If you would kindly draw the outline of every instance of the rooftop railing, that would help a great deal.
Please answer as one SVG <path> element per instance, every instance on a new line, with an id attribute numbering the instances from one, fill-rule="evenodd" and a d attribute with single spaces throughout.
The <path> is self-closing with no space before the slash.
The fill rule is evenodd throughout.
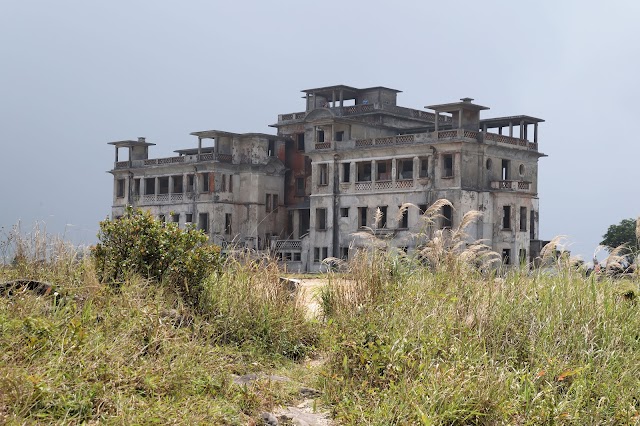
<path id="1" fill-rule="evenodd" d="M 231 154 L 213 153 L 205 153 L 207 154 L 193 155 L 189 155 L 151 159 L 137 160 L 116 162 L 114 168 L 117 169 L 136 168 L 140 167 L 162 165 L 188 163 L 193 163 L 211 161 L 216 161 L 226 163 L 232 163 L 233 158 Z"/>
<path id="2" fill-rule="evenodd" d="M 337 116 L 345 116 L 369 113 L 377 111 L 382 111 L 403 116 L 409 118 L 414 118 L 431 122 L 435 122 L 435 113 L 387 104 L 373 103 L 375 104 L 363 104 L 338 107 L 326 107 L 330 110 Z M 278 123 L 301 120 L 307 116 L 308 112 L 295 112 L 297 113 L 281 114 L 278 117 Z M 446 124 L 450 124 L 452 120 L 451 116 L 439 115 L 439 123 Z"/>

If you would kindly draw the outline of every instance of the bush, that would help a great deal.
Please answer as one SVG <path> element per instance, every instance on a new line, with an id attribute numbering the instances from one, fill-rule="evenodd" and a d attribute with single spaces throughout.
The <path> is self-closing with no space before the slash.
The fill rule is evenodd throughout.
<path id="1" fill-rule="evenodd" d="M 203 232 L 190 228 L 183 230 L 174 223 L 164 223 L 154 219 L 149 212 L 129 207 L 122 218 L 102 221 L 98 237 L 100 241 L 92 250 L 98 276 L 101 281 L 113 284 L 119 284 L 132 274 L 140 274 L 154 280 L 167 283 L 193 306 L 197 306 L 204 279 L 220 269 L 220 247 L 207 244 L 208 238 Z"/>

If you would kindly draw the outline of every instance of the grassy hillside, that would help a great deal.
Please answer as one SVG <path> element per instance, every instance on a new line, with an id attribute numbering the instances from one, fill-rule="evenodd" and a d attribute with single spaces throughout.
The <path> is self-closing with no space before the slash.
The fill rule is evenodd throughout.
<path id="1" fill-rule="evenodd" d="M 328 275 L 328 285 L 319 295 L 324 314 L 317 320 L 306 319 L 304 307 L 279 284 L 277 264 L 246 258 L 221 260 L 221 267 L 202 282 L 196 304 L 165 276 L 153 281 L 135 273 L 116 283 L 100 282 L 91 256 L 80 257 L 69 247 L 57 241 L 25 245 L 15 263 L 0 268 L 0 282 L 20 277 L 47 281 L 55 285 L 48 295 L 40 296 L 31 291 L 0 291 L 0 423 L 229 424 L 260 424 L 260 413 L 280 404 L 295 403 L 299 396 L 293 383 L 303 382 L 323 392 L 318 403 L 327 405 L 339 424 L 532 424 L 640 424 L 640 319 L 637 301 L 638 275 L 619 280 L 604 274 L 587 276 L 564 258 L 547 258 L 554 272 L 515 270 L 502 274 L 478 268 L 486 253 L 478 248 L 460 246 L 435 237 L 418 258 L 378 249 L 358 255 L 345 271 Z M 253 372 L 287 375 L 292 383 L 260 380 L 249 386 L 234 385 L 233 376 Z M 308 367 L 309 356 L 326 360 L 316 367 Z"/>

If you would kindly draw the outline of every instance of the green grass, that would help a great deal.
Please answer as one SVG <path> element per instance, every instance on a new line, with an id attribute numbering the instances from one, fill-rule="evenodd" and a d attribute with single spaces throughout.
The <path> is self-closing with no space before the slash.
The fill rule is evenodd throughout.
<path id="1" fill-rule="evenodd" d="M 116 286 L 99 282 L 90 257 L 80 258 L 71 247 L 58 243 L 33 251 L 25 244 L 17 263 L 0 266 L 0 282 L 20 277 L 50 281 L 60 295 L 39 297 L 29 292 L 0 297 L 0 424 L 259 424 L 259 414 L 278 405 L 296 403 L 299 383 L 322 390 L 322 400 L 340 424 L 404 425 L 585 424 L 640 424 L 640 327 L 638 274 L 620 281 L 603 274 L 587 277 L 564 258 L 557 260 L 553 275 L 516 269 L 500 276 L 495 270 L 479 273 L 469 247 L 459 257 L 445 235 L 416 258 L 375 250 L 358 254 L 345 272 L 328 275 L 329 285 L 319 294 L 325 311 L 322 322 L 306 319 L 304 308 L 278 282 L 278 265 L 267 259 L 227 259 L 220 270 L 203 281 L 197 307 L 185 300 L 175 286 L 134 275 Z M 246 388 L 234 385 L 231 377 L 254 371 L 291 377 L 291 383 L 261 380 Z M 326 361 L 312 368 L 307 361 L 317 355 Z"/>

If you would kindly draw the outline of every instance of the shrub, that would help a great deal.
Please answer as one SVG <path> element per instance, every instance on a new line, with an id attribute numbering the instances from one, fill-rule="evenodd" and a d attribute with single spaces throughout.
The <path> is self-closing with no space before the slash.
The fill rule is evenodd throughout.
<path id="1" fill-rule="evenodd" d="M 154 280 L 167 283 L 193 306 L 197 306 L 203 280 L 212 273 L 220 269 L 220 247 L 207 244 L 207 236 L 202 232 L 191 228 L 181 229 L 174 223 L 164 223 L 154 219 L 149 212 L 129 207 L 124 217 L 113 220 L 106 219 L 100 223 L 99 242 L 92 250 L 99 279 L 116 285 L 132 274 L 140 274 Z"/>

